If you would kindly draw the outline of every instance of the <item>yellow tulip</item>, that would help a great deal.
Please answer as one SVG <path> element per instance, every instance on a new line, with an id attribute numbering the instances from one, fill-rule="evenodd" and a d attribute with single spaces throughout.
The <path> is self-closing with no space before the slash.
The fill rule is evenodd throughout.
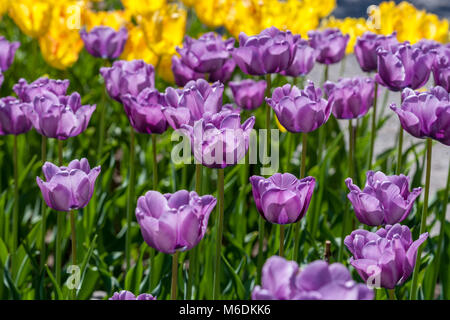
<path id="1" fill-rule="evenodd" d="M 195 3 L 198 0 L 182 0 L 181 2 L 187 7 L 193 7 Z"/>
<path id="2" fill-rule="evenodd" d="M 9 4 L 10 0 L 3 0 L 1 1 L 0 2 L 0 17 L 3 16 L 4 12 L 5 14 L 9 8 Z"/>
<path id="3" fill-rule="evenodd" d="M 196 1 L 194 4 L 194 8 L 198 17 L 201 22 L 210 27 L 218 27 L 224 25 L 230 6 L 232 1 L 226 0 L 204 0 L 200 1 Z"/>
<path id="4" fill-rule="evenodd" d="M 174 77 L 171 66 L 172 66 L 172 58 L 173 54 L 166 54 L 162 56 L 161 57 L 159 63 L 157 67 L 156 71 L 160 77 L 164 79 L 167 82 L 172 84 L 175 82 Z"/>
<path id="5" fill-rule="evenodd" d="M 340 29 L 343 34 L 349 34 L 350 38 L 346 50 L 347 54 L 353 53 L 355 42 L 356 44 L 357 37 L 363 35 L 366 31 L 370 31 L 370 29 L 366 22 L 365 18 L 350 18 L 348 17 L 342 20 L 334 18 L 333 16 L 328 19 L 323 21 L 321 25 L 322 28 L 336 28 Z"/>
<path id="6" fill-rule="evenodd" d="M 9 14 L 16 24 L 21 30 L 22 32 L 31 37 L 36 38 L 46 33 L 49 27 L 51 18 L 52 8 L 50 1 L 46 0 L 14 0 L 10 1 L 9 10 Z"/>
<path id="7" fill-rule="evenodd" d="M 161 9 L 165 6 L 167 1 L 165 0 L 122 0 L 123 5 L 125 9 L 131 13 L 133 15 L 143 15 L 148 14 L 157 10 Z"/>
<path id="8" fill-rule="evenodd" d="M 130 22 L 130 13 L 126 11 L 121 10 L 111 11 L 100 11 L 96 12 L 91 10 L 84 10 L 84 16 L 85 24 L 88 31 L 96 26 L 107 26 L 112 28 L 118 30 L 122 27 L 127 26 Z"/>
<path id="9" fill-rule="evenodd" d="M 149 49 L 146 42 L 142 28 L 139 26 L 134 26 L 128 30 L 128 38 L 124 48 L 124 50 L 120 58 L 124 60 L 143 60 L 147 63 L 154 65 L 157 64 L 158 56 Z"/>

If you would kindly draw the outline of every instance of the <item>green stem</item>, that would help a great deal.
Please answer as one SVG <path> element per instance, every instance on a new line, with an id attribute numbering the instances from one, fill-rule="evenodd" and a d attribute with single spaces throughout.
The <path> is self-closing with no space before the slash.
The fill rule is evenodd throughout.
<path id="1" fill-rule="evenodd" d="M 102 95 L 100 111 L 99 128 L 98 144 L 97 157 L 97 163 L 102 157 L 102 153 L 104 144 L 105 128 L 106 108 L 107 110 L 106 101 L 106 94 L 105 90 L 102 90 Z"/>
<path id="2" fill-rule="evenodd" d="M 306 166 L 307 144 L 307 133 L 305 132 L 303 133 L 302 134 L 302 151 L 301 158 L 300 175 L 300 179 L 304 178 L 306 174 Z M 299 247 L 300 243 L 300 229 L 301 223 L 299 220 L 295 225 L 294 243 L 293 260 L 296 261 L 298 260 Z"/>
<path id="3" fill-rule="evenodd" d="M 370 171 L 372 168 L 373 162 L 372 164 L 373 158 L 374 146 L 376 135 L 377 128 L 376 121 L 377 104 L 378 88 L 378 84 L 375 80 L 374 91 L 374 96 L 372 116 L 371 131 L 370 149 L 369 154 L 369 163 L 368 167 Z"/>
<path id="4" fill-rule="evenodd" d="M 388 291 L 389 300 L 397 300 L 395 293 L 395 289 L 390 289 L 386 290 Z"/>
<path id="5" fill-rule="evenodd" d="M 282 257 L 284 256 L 284 245 L 285 231 L 285 227 L 284 225 L 280 225 L 280 243 L 279 252 L 279 256 Z"/>
<path id="6" fill-rule="evenodd" d="M 47 229 L 46 225 L 47 217 L 47 209 L 46 204 L 44 200 L 42 200 L 41 209 L 41 250 L 40 267 L 41 271 L 44 270 L 45 266 L 46 258 L 46 249 L 45 240 Z M 47 139 L 43 134 L 42 136 L 41 145 L 41 149 L 42 165 L 44 165 L 46 161 L 46 149 Z"/>
<path id="7" fill-rule="evenodd" d="M 75 266 L 77 265 L 77 260 L 76 241 L 76 222 L 75 211 L 71 210 L 70 214 L 71 232 L 72 252 L 72 265 Z M 77 289 L 76 287 L 72 289 L 72 300 L 76 300 L 76 295 Z"/>
<path id="8" fill-rule="evenodd" d="M 220 265 L 221 257 L 222 239 L 223 231 L 224 209 L 224 169 L 218 169 L 218 210 L 217 225 L 216 246 L 215 267 L 214 280 L 213 295 L 213 299 L 218 300 L 221 290 L 220 289 Z"/>
<path id="9" fill-rule="evenodd" d="M 15 256 L 18 244 L 18 239 L 19 219 L 19 211 L 18 209 L 19 205 L 19 201 L 18 178 L 18 152 L 17 139 L 17 135 L 14 135 L 13 157 L 14 175 L 14 197 L 13 220 L 13 229 L 12 250 L 13 256 Z"/>
<path id="10" fill-rule="evenodd" d="M 58 286 L 61 286 L 62 252 L 62 246 L 64 227 L 64 214 L 60 212 L 57 215 L 57 222 L 56 241 L 56 245 L 55 252 L 56 250 L 55 259 L 55 276 Z M 63 166 L 63 143 L 62 139 L 57 141 L 58 147 L 58 160 L 59 166 Z"/>
<path id="11" fill-rule="evenodd" d="M 172 256 L 172 269 L 171 288 L 171 300 L 177 300 L 177 292 L 178 272 L 178 261 L 179 253 L 177 250 Z"/>
<path id="12" fill-rule="evenodd" d="M 448 202 L 450 182 L 450 165 L 449 167 L 447 181 L 445 190 L 444 194 L 444 198 L 442 202 L 442 210 L 440 218 L 440 228 L 438 242 L 438 247 L 436 253 L 436 261 L 434 264 L 434 268 L 433 279 L 428 299 L 433 299 L 435 290 L 436 283 L 437 283 L 440 270 L 441 253 L 444 242 L 444 238 L 446 219 L 446 211 Z"/>
<path id="13" fill-rule="evenodd" d="M 153 188 L 155 191 L 158 190 L 158 178 L 157 159 L 157 143 L 155 134 L 152 134 L 151 137 L 152 141 L 153 159 Z"/>
<path id="14" fill-rule="evenodd" d="M 430 183 L 431 169 L 432 147 L 432 139 L 427 137 L 426 144 L 426 159 L 427 163 L 426 170 L 426 176 L 425 187 L 424 200 L 419 234 L 423 234 L 426 229 L 426 221 L 428 213 L 428 206 Z M 414 269 L 410 297 L 411 300 L 417 300 L 419 288 L 418 287 L 418 280 L 419 272 L 421 265 L 422 246 L 420 246 L 417 251 L 416 262 Z"/>
<path id="15" fill-rule="evenodd" d="M 396 173 L 398 176 L 401 172 L 402 164 L 402 155 L 403 137 L 403 129 L 400 125 L 399 132 L 398 142 L 397 159 Z"/>
<path id="16" fill-rule="evenodd" d="M 134 198 L 135 184 L 135 134 L 134 129 L 130 126 L 130 138 L 129 161 L 130 168 L 129 179 L 128 191 L 127 212 L 127 221 L 126 242 L 125 246 L 126 256 L 126 271 L 128 272 L 131 262 L 131 233 L 132 211 Z"/>
<path id="17" fill-rule="evenodd" d="M 327 64 L 324 65 L 323 74 L 323 79 L 322 84 L 324 84 L 328 79 L 328 77 L 329 65 Z"/>

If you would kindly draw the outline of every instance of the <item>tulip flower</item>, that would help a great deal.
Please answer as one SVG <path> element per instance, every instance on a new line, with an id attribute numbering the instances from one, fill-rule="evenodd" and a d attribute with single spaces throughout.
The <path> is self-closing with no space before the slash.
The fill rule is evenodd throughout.
<path id="1" fill-rule="evenodd" d="M 110 97 L 121 103 L 120 97 L 123 95 L 128 94 L 136 97 L 144 88 L 154 88 L 155 81 L 154 78 L 154 66 L 147 64 L 142 60 L 125 61 L 121 60 L 114 62 L 111 68 L 104 67 L 99 70 L 105 81 L 106 88 Z"/>
<path id="2" fill-rule="evenodd" d="M 244 109 L 250 110 L 255 109 L 262 105 L 264 101 L 264 97 L 267 84 L 265 80 L 255 81 L 250 79 L 246 79 L 239 82 L 230 82 L 229 85 L 231 89 L 235 103 L 240 107 Z"/>
<path id="3" fill-rule="evenodd" d="M 334 263 L 330 265 L 326 261 L 317 260 L 309 264 L 301 270 L 295 261 L 288 261 L 281 257 L 277 256 L 273 256 L 268 259 L 264 265 L 262 273 L 262 286 L 256 286 L 252 293 L 252 300 L 372 300 L 374 296 L 374 292 L 365 285 L 357 283 L 352 279 L 349 270 L 343 265 L 339 263 Z"/>
<path id="4" fill-rule="evenodd" d="M 287 224 L 294 223 L 303 218 L 307 211 L 310 203 L 316 180 L 312 177 L 307 177 L 302 179 L 298 179 L 293 175 L 289 173 L 281 174 L 277 173 L 267 179 L 259 176 L 253 176 L 249 178 L 252 185 L 252 191 L 256 206 L 263 218 L 272 223 L 281 224 Z"/>
<path id="5" fill-rule="evenodd" d="M 316 59 L 317 62 L 328 65 L 336 63 L 340 61 L 344 58 L 345 54 L 346 47 L 349 40 L 349 35 L 343 35 L 339 29 L 329 28 L 322 31 L 309 31 L 308 34 L 310 46 L 318 51 L 319 53 Z"/>
<path id="6" fill-rule="evenodd" d="M 46 91 L 41 96 L 35 97 L 33 104 L 30 108 L 28 115 L 35 129 L 41 134 L 50 138 L 56 138 L 61 140 L 65 140 L 70 137 L 77 136 L 86 129 L 92 114 L 96 110 L 96 105 L 82 105 L 80 95 L 75 92 L 68 96 L 58 96 L 50 91 Z"/>
<path id="7" fill-rule="evenodd" d="M 340 79 L 336 84 L 328 81 L 324 84 L 324 89 L 328 97 L 328 104 L 331 105 L 331 109 L 334 116 L 338 119 L 352 119 L 359 118 L 365 115 L 373 104 L 374 94 L 374 80 L 370 78 L 358 77 L 348 78 Z"/>
<path id="8" fill-rule="evenodd" d="M 367 282 L 373 280 L 379 285 L 384 288 L 393 289 L 398 285 L 402 284 L 408 279 L 412 272 L 416 262 L 416 254 L 420 245 L 428 238 L 428 233 L 424 233 L 420 235 L 418 240 L 412 242 L 412 235 L 410 230 L 407 226 L 396 224 L 394 225 L 387 225 L 374 233 L 366 230 L 360 229 L 353 231 L 350 235 L 345 238 L 344 243 L 353 256 L 350 259 L 350 264 L 356 269 L 363 280 Z"/>
<path id="9" fill-rule="evenodd" d="M 178 251 L 184 251 L 189 250 L 198 244 L 205 234 L 210 213 L 216 205 L 216 199 L 210 195 L 198 196 L 196 192 L 192 191 L 181 190 L 171 194 L 162 194 L 156 191 L 149 191 L 143 196 L 139 197 L 136 210 L 136 217 L 141 229 L 142 236 L 147 244 L 151 247 L 161 252 L 172 254 Z"/>
<path id="10" fill-rule="evenodd" d="M 425 53 L 418 47 L 414 48 L 407 42 L 385 48 L 380 47 L 377 49 L 378 61 L 378 71 L 374 79 L 380 84 L 388 88 L 393 91 L 400 91 L 407 87 L 414 89 L 418 89 L 425 85 L 428 81 L 433 61 L 433 55 L 429 53 Z"/>
<path id="11" fill-rule="evenodd" d="M 13 97 L 6 97 L 4 98 L 0 98 L 0 135 L 5 135 L 10 134 L 17 135 L 28 132 L 31 128 L 32 124 L 28 118 L 27 113 L 31 107 L 28 103 L 24 103 L 17 99 Z"/>
<path id="12" fill-rule="evenodd" d="M 232 55 L 235 62 L 244 73 L 251 75 L 264 75 L 272 73 L 278 73 L 287 69 L 291 66 L 296 55 L 297 47 L 296 43 L 300 40 L 300 35 L 294 35 L 289 31 L 283 32 L 274 27 L 272 27 L 262 31 L 259 35 L 249 37 L 245 33 L 241 32 L 239 36 L 239 47 L 233 50 Z"/>
<path id="13" fill-rule="evenodd" d="M 0 72 L 4 72 L 10 67 L 13 62 L 16 50 L 20 47 L 20 42 L 11 42 L 7 41 L 4 37 L 0 36 Z"/>
<path id="14" fill-rule="evenodd" d="M 135 97 L 130 94 L 121 95 L 121 100 L 131 125 L 137 132 L 142 133 L 151 134 L 153 133 L 160 134 L 166 131 L 167 127 L 167 122 L 162 111 L 163 106 L 165 103 L 164 95 L 160 94 L 156 89 L 150 88 L 146 88 L 139 93 L 137 97 Z"/>
<path id="15" fill-rule="evenodd" d="M 433 75 L 435 84 L 442 87 L 448 91 L 446 92 L 450 92 L 450 46 L 448 45 L 446 46 L 441 46 L 435 50 L 437 51 L 435 58 L 432 68 Z"/>
<path id="16" fill-rule="evenodd" d="M 307 75 L 313 68 L 316 60 L 319 53 L 316 49 L 312 48 L 306 40 L 300 39 L 296 44 L 297 48 L 294 59 L 290 67 L 280 73 L 287 76 L 297 77 Z"/>
<path id="17" fill-rule="evenodd" d="M 115 59 L 119 57 L 122 53 L 126 42 L 128 37 L 127 29 L 123 27 L 117 32 L 112 28 L 105 26 L 99 26 L 94 28 L 88 32 L 84 29 L 80 31 L 80 35 L 84 43 L 85 48 L 92 56 L 101 58 L 106 59 Z"/>
<path id="18" fill-rule="evenodd" d="M 415 201 L 419 196 L 422 190 L 420 187 L 413 189 L 410 193 L 409 188 L 410 178 L 401 174 L 397 175 L 387 176 L 383 173 L 379 171 L 378 172 L 368 171 L 366 175 L 367 179 L 366 186 L 362 191 L 358 186 L 354 185 L 351 178 L 348 178 L 344 181 L 351 192 L 347 196 L 353 206 L 356 216 L 360 222 L 370 226 L 379 226 L 388 224 L 392 225 L 403 221 L 410 213 Z"/>
<path id="19" fill-rule="evenodd" d="M 392 103 L 391 109 L 396 112 L 398 116 L 403 129 L 415 137 L 420 138 L 431 138 L 440 142 L 446 145 L 450 145 L 450 99 L 449 94 L 443 87 L 437 86 L 426 92 L 416 92 L 408 88 L 402 91 L 402 101 L 401 108 Z"/>
<path id="20" fill-rule="evenodd" d="M 47 205 L 55 210 L 66 212 L 83 208 L 87 205 L 93 195 L 95 182 L 101 170 L 100 166 L 91 169 L 87 159 L 83 158 L 84 159 L 71 161 L 67 167 L 63 166 L 59 167 L 47 161 L 42 168 L 46 181 L 38 177 L 36 178 L 38 186 L 41 190 L 44 199 Z"/>
<path id="21" fill-rule="evenodd" d="M 377 62 L 378 58 L 377 54 L 377 50 L 379 47 L 384 48 L 389 48 L 389 46 L 398 44 L 395 32 L 388 36 L 382 35 L 378 35 L 374 33 L 370 32 L 365 32 L 362 36 L 357 39 L 354 49 L 355 56 L 362 70 L 366 72 L 371 72 L 377 70 Z"/>
<path id="22" fill-rule="evenodd" d="M 57 96 L 65 96 L 70 83 L 68 79 L 62 80 L 56 80 L 42 77 L 29 84 L 24 78 L 20 79 L 17 84 L 13 85 L 13 89 L 21 101 L 30 103 L 34 102 L 35 98 L 41 96 L 46 92 L 50 92 Z"/>
<path id="23" fill-rule="evenodd" d="M 165 98 L 167 106 L 163 108 L 163 112 L 170 126 L 175 129 L 179 129 L 182 125 L 186 124 L 193 126 L 195 121 L 200 119 L 205 116 L 216 114 L 222 109 L 222 99 L 224 88 L 223 84 L 216 82 L 211 85 L 205 80 L 199 79 L 200 80 L 188 82 L 183 89 L 174 89 L 170 87 L 166 89 Z"/>
<path id="24" fill-rule="evenodd" d="M 155 297 L 150 294 L 144 293 L 137 296 L 135 296 L 132 292 L 124 290 L 123 290 L 119 292 L 115 292 L 112 297 L 111 297 L 107 300 L 156 300 L 156 297 Z"/>
<path id="25" fill-rule="evenodd" d="M 230 52 L 234 47 L 234 38 L 223 40 L 221 36 L 211 32 L 204 34 L 198 39 L 193 39 L 186 35 L 182 48 L 177 47 L 177 51 L 181 57 L 181 61 L 190 68 L 199 73 L 211 73 L 221 68 L 230 56 Z"/>
<path id="26" fill-rule="evenodd" d="M 314 83 L 309 80 L 304 90 L 301 90 L 295 86 L 287 84 L 282 87 L 276 88 L 273 93 L 271 98 L 266 98 L 267 103 L 274 109 L 278 119 L 285 129 L 291 132 L 310 132 L 315 130 L 324 124 L 328 119 L 331 113 L 331 107 L 326 100 L 322 98 L 322 92 L 320 88 L 315 88 Z"/>
<path id="27" fill-rule="evenodd" d="M 29 36 L 35 38 L 39 37 L 46 33 L 49 28 L 51 20 L 50 18 L 52 10 L 52 5 L 47 1 L 25 0 L 15 0 L 9 2 L 9 15 L 20 29 L 24 33 Z"/>
<path id="28" fill-rule="evenodd" d="M 218 81 L 222 83 L 225 83 L 229 81 L 235 69 L 236 65 L 235 61 L 232 59 L 228 59 L 223 65 L 222 67 L 209 74 L 208 79 L 211 82 L 216 82 Z"/>
<path id="29" fill-rule="evenodd" d="M 182 87 L 186 85 L 189 81 L 194 80 L 200 79 L 204 77 L 204 74 L 196 72 L 182 62 L 180 58 L 178 56 L 174 55 L 172 58 L 172 70 L 175 80 L 176 85 Z"/>

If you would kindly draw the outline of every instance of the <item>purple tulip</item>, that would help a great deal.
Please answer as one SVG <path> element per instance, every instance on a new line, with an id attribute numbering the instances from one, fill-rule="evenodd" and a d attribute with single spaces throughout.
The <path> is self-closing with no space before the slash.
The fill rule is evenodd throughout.
<path id="1" fill-rule="evenodd" d="M 403 129 L 415 137 L 420 138 L 424 138 L 428 137 L 436 140 L 446 145 L 450 145 L 450 99 L 449 94 L 444 88 L 437 86 L 426 92 L 416 92 L 408 88 L 402 92 L 402 104 L 399 109 L 393 103 L 390 108 L 396 112 L 400 120 Z"/>
<path id="2" fill-rule="evenodd" d="M 372 300 L 374 296 L 374 292 L 365 285 L 356 283 L 351 277 L 349 270 L 343 265 L 339 263 L 334 263 L 330 265 L 326 261 L 317 260 L 309 264 L 301 271 L 295 261 L 288 261 L 281 257 L 277 256 L 273 256 L 265 262 L 262 271 L 262 286 L 256 286 L 252 293 L 252 300 Z"/>
<path id="3" fill-rule="evenodd" d="M 92 56 L 101 58 L 106 59 L 115 59 L 119 57 L 123 51 L 126 42 L 128 37 L 128 33 L 126 28 L 122 27 L 119 31 L 115 31 L 113 28 L 105 26 L 97 26 L 88 32 L 84 29 L 80 30 L 80 35 L 86 49 Z"/>
<path id="4" fill-rule="evenodd" d="M 354 50 L 355 56 L 362 70 L 366 72 L 371 72 L 377 70 L 377 51 L 378 47 L 388 48 L 392 45 L 398 44 L 398 41 L 396 37 L 396 32 L 392 33 L 393 34 L 387 36 L 383 35 L 379 35 L 371 32 L 365 32 L 362 36 L 358 37 L 355 45 Z"/>
<path id="5" fill-rule="evenodd" d="M 195 71 L 190 68 L 183 63 L 182 63 L 181 59 L 174 55 L 172 58 L 172 70 L 175 80 L 176 85 L 182 87 L 192 80 L 195 80 L 199 79 L 204 78 L 204 74 L 195 72 Z"/>
<path id="6" fill-rule="evenodd" d="M 328 103 L 331 107 L 334 117 L 338 119 L 352 119 L 364 116 L 372 105 L 374 97 L 374 82 L 373 78 L 356 77 L 352 78 L 348 78 L 340 79 L 336 84 L 328 81 L 324 84 L 324 89 L 328 97 Z"/>
<path id="7" fill-rule="evenodd" d="M 235 103 L 240 107 L 244 109 L 250 110 L 255 109 L 262 105 L 264 101 L 265 92 L 267 85 L 265 80 L 255 81 L 250 79 L 246 79 L 239 82 L 230 82 L 229 85 L 231 89 Z"/>
<path id="8" fill-rule="evenodd" d="M 231 38 L 224 41 L 221 36 L 216 34 L 213 32 L 204 33 L 199 39 L 194 39 L 186 36 L 182 48 L 177 47 L 176 50 L 180 54 L 182 63 L 183 63 L 196 72 L 201 73 L 211 73 L 221 68 L 230 56 L 230 52 L 234 46 L 234 39 Z"/>
<path id="9" fill-rule="evenodd" d="M 136 97 L 138 94 L 146 88 L 154 88 L 155 82 L 155 71 L 153 66 L 144 62 L 143 60 L 136 60 L 128 61 L 120 60 L 114 62 L 111 68 L 101 68 L 100 72 L 104 79 L 106 86 L 106 88 L 111 98 L 115 99 L 116 101 L 121 102 L 120 98 L 122 95 L 129 94 Z"/>
<path id="10" fill-rule="evenodd" d="M 241 32 L 239 36 L 239 47 L 233 50 L 232 55 L 235 62 L 244 73 L 251 75 L 263 75 L 273 73 L 278 73 L 287 69 L 291 66 L 296 56 L 297 47 L 296 43 L 300 40 L 300 35 L 294 35 L 289 31 L 283 32 L 274 27 L 271 27 L 264 30 L 258 35 L 248 37 L 245 33 Z"/>
<path id="11" fill-rule="evenodd" d="M 318 51 L 310 46 L 308 41 L 301 39 L 300 38 L 296 44 L 297 48 L 294 59 L 290 67 L 280 73 L 283 75 L 295 77 L 307 75 L 313 68 L 319 53 Z"/>
<path id="12" fill-rule="evenodd" d="M 112 297 L 109 298 L 109 300 L 156 300 L 156 297 L 155 297 L 150 294 L 145 293 L 141 294 L 136 297 L 132 292 L 124 290 L 123 290 L 119 292 L 115 292 Z"/>
<path id="13" fill-rule="evenodd" d="M 322 31 L 309 31 L 308 34 L 310 46 L 315 49 L 319 51 L 316 61 L 320 63 L 327 64 L 331 64 L 336 63 L 340 61 L 344 58 L 347 44 L 349 40 L 349 34 L 343 35 L 339 29 L 333 28 L 329 28 Z"/>
<path id="14" fill-rule="evenodd" d="M 57 96 L 65 96 L 68 88 L 70 84 L 70 81 L 66 79 L 64 80 L 56 80 L 42 77 L 29 84 L 28 84 L 26 80 L 22 78 L 13 87 L 13 89 L 21 101 L 25 102 L 30 103 L 34 102 L 35 98 L 41 96 L 46 92 L 50 92 Z"/>
<path id="15" fill-rule="evenodd" d="M 34 127 L 40 134 L 50 138 L 56 138 L 60 140 L 65 140 L 70 137 L 77 136 L 86 129 L 92 114 L 96 110 L 96 105 L 81 105 L 81 97 L 76 91 L 69 96 L 58 96 L 48 91 L 34 99 L 33 105 L 31 105 L 27 114 Z"/>
<path id="16" fill-rule="evenodd" d="M 313 81 L 308 81 L 303 91 L 295 86 L 287 84 L 282 87 L 277 88 L 273 91 L 272 98 L 266 98 L 267 103 L 273 108 L 280 123 L 290 132 L 310 132 L 315 130 L 324 124 L 328 120 L 331 113 L 331 107 L 326 100 L 322 98 L 322 92 L 320 88 L 315 88 Z"/>
<path id="17" fill-rule="evenodd" d="M 171 194 L 167 194 L 163 195 L 156 191 L 149 191 L 143 196 L 139 197 L 136 210 L 136 214 L 137 220 L 140 226 L 142 235 L 146 243 L 151 247 L 163 253 L 172 254 L 178 251 L 183 251 L 191 249 L 198 244 L 206 232 L 209 216 L 216 204 L 216 200 L 213 196 L 207 195 L 199 197 L 196 192 L 189 192 L 185 190 L 181 190 Z"/>
<path id="18" fill-rule="evenodd" d="M 153 134 L 153 133 L 160 134 L 167 130 L 167 122 L 162 110 L 162 109 L 165 104 L 165 97 L 155 89 L 151 88 L 146 88 L 140 92 L 136 98 L 130 94 L 126 94 L 121 97 L 122 102 L 130 123 L 135 130 L 140 133 Z"/>
<path id="19" fill-rule="evenodd" d="M 435 50 L 439 50 L 443 45 L 440 43 L 434 40 L 424 39 L 422 39 L 413 45 L 412 46 L 413 48 L 417 47 L 421 49 L 424 53 L 435 52 Z"/>
<path id="20" fill-rule="evenodd" d="M 249 178 L 252 185 L 252 190 L 255 203 L 258 210 L 262 217 L 271 223 L 282 224 L 287 224 L 294 223 L 302 219 L 307 212 L 315 185 L 315 179 L 312 177 L 307 177 L 302 179 L 298 179 L 293 175 L 289 173 L 277 173 L 267 179 L 259 176 L 253 176 Z"/>
<path id="21" fill-rule="evenodd" d="M 9 134 L 18 135 L 27 132 L 32 128 L 32 124 L 28 118 L 27 114 L 31 108 L 30 104 L 21 102 L 21 101 L 13 97 L 7 97 L 3 98 L 0 98 L 0 135 L 5 135 Z"/>
<path id="22" fill-rule="evenodd" d="M 410 193 L 409 188 L 410 178 L 402 174 L 398 175 L 387 176 L 383 173 L 379 171 L 378 172 L 368 171 L 366 175 L 367 179 L 366 186 L 362 191 L 358 186 L 354 185 L 351 178 L 348 178 L 344 181 L 351 192 L 347 196 L 353 206 L 356 216 L 360 222 L 370 226 L 379 226 L 389 224 L 391 225 L 403 221 L 410 213 L 415 201 L 419 196 L 422 190 L 420 187 L 413 189 Z"/>
<path id="23" fill-rule="evenodd" d="M 57 211 L 69 211 L 79 209 L 85 207 L 92 197 L 94 190 L 95 182 L 101 170 L 100 166 L 91 169 L 87 159 L 85 158 L 79 160 L 72 160 L 67 167 L 63 166 L 59 167 L 49 162 L 45 163 L 42 168 L 46 181 L 38 177 L 36 178 L 38 186 L 41 190 L 44 199 L 47 205 Z"/>
<path id="24" fill-rule="evenodd" d="M 374 233 L 366 230 L 360 229 L 353 231 L 350 235 L 345 238 L 344 243 L 353 256 L 350 260 L 351 265 L 356 269 L 363 280 L 367 282 L 373 280 L 383 288 L 392 289 L 406 281 L 414 269 L 418 247 L 428 238 L 428 233 L 421 234 L 418 240 L 412 242 L 412 235 L 410 229 L 406 226 L 396 224 L 394 225 L 387 225 Z"/>
<path id="25" fill-rule="evenodd" d="M 193 126 L 187 125 L 182 126 L 190 140 L 196 163 L 200 163 L 205 166 L 211 168 L 224 168 L 228 166 L 234 165 L 244 158 L 249 148 L 250 134 L 255 122 L 255 116 L 248 118 L 241 126 L 241 118 L 239 113 L 231 108 L 225 106 L 218 114 L 206 115 L 201 119 L 195 122 Z"/>
<path id="26" fill-rule="evenodd" d="M 441 86 L 448 91 L 446 92 L 450 92 L 450 45 L 444 46 L 440 45 L 442 46 L 435 50 L 436 51 L 434 62 L 432 68 L 435 85 Z"/>
<path id="27" fill-rule="evenodd" d="M 393 91 L 400 91 L 407 87 L 414 89 L 420 88 L 426 84 L 429 78 L 432 64 L 434 59 L 433 54 L 429 53 L 425 53 L 418 47 L 413 48 L 407 41 L 390 47 L 386 49 L 379 47 L 377 50 L 378 60 L 378 71 L 374 78 L 377 82 Z"/>
<path id="28" fill-rule="evenodd" d="M 222 107 L 222 101 L 224 88 L 223 84 L 217 82 L 211 85 L 205 79 L 198 79 L 200 80 L 188 82 L 183 89 L 174 89 L 170 87 L 166 89 L 165 98 L 167 107 L 163 108 L 163 112 L 170 126 L 175 129 L 179 129 L 184 124 L 193 125 L 195 121 L 200 119 L 205 116 L 218 113 Z"/>
<path id="29" fill-rule="evenodd" d="M 225 83 L 229 81 L 235 69 L 236 65 L 235 61 L 232 59 L 228 59 L 223 65 L 222 67 L 213 72 L 209 74 L 209 78 L 207 79 L 211 82 L 215 82 L 218 81 L 222 83 Z"/>
<path id="30" fill-rule="evenodd" d="M 13 62 L 16 50 L 20 47 L 20 42 L 10 42 L 6 40 L 3 36 L 0 36 L 0 70 L 1 72 L 5 72 L 10 67 Z"/>

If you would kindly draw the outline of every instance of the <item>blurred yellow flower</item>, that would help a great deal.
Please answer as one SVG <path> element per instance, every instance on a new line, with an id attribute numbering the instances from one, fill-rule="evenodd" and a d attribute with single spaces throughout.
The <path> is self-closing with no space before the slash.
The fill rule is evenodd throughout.
<path id="1" fill-rule="evenodd" d="M 350 18 L 348 17 L 344 19 L 337 19 L 333 16 L 328 19 L 324 20 L 321 24 L 321 28 L 336 28 L 340 29 L 343 34 L 349 34 L 350 38 L 346 50 L 347 54 L 353 53 L 355 42 L 356 44 L 357 37 L 361 36 L 367 31 L 371 31 L 366 22 L 365 18 Z"/>
<path id="2" fill-rule="evenodd" d="M 182 3 L 187 7 L 192 7 L 194 5 L 197 0 L 181 0 Z"/>
<path id="3" fill-rule="evenodd" d="M 9 7 L 9 4 L 10 0 L 4 0 L 0 1 L 0 19 L 2 15 L 3 16 L 4 12 L 5 14 Z"/>
<path id="4" fill-rule="evenodd" d="M 31 37 L 36 38 L 46 33 L 49 27 L 51 16 L 52 6 L 49 0 L 16 0 L 10 1 L 9 10 L 9 14 L 16 24 L 21 30 L 22 32 Z"/>
<path id="5" fill-rule="evenodd" d="M 228 12 L 233 1 L 225 0 L 203 0 L 201 1 L 195 1 L 193 6 L 200 21 L 206 25 L 210 27 L 218 27 L 224 25 Z"/>
<path id="6" fill-rule="evenodd" d="M 143 60 L 147 63 L 155 65 L 158 59 L 157 55 L 150 50 L 147 45 L 142 28 L 139 26 L 134 26 L 128 30 L 128 39 L 125 45 L 124 50 L 120 58 L 126 60 L 134 60 L 138 59 Z"/>
<path id="7" fill-rule="evenodd" d="M 175 82 L 174 80 L 174 76 L 171 68 L 172 62 L 172 54 L 166 54 L 162 56 L 157 67 L 156 71 L 160 77 L 164 79 L 166 82 L 171 83 L 171 84 Z"/>
<path id="8" fill-rule="evenodd" d="M 277 126 L 281 132 L 285 132 L 287 131 L 281 124 L 278 119 L 276 115 L 274 115 L 274 116 Z"/>
<path id="9" fill-rule="evenodd" d="M 122 3 L 125 9 L 132 15 L 144 15 L 153 12 L 162 8 L 166 5 L 167 0 L 122 0 Z"/>
<path id="10" fill-rule="evenodd" d="M 111 11 L 100 11 L 96 12 L 91 10 L 85 10 L 84 15 L 85 25 L 88 31 L 96 26 L 107 26 L 112 28 L 118 30 L 122 27 L 127 26 L 130 22 L 130 13 L 126 11 L 121 10 Z"/>
<path id="11" fill-rule="evenodd" d="M 47 33 L 39 37 L 39 43 L 42 55 L 46 62 L 53 67 L 62 70 L 71 67 L 78 59 L 80 51 L 84 46 L 79 34 L 79 29 L 72 26 L 73 11 L 67 9 L 73 9 L 73 6 L 80 5 L 79 9 L 83 11 L 83 3 L 66 2 L 67 3 L 53 7 L 52 13 L 48 20 L 51 21 L 50 26 Z"/>

